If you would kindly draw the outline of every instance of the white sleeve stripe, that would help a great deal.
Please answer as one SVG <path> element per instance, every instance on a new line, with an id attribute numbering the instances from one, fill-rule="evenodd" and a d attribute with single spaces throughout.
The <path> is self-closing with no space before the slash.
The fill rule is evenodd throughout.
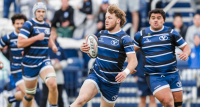
<path id="1" fill-rule="evenodd" d="M 128 45 L 130 46 L 126 46 L 123 48 L 134 47 L 134 45 L 133 45 Z"/>
<path id="2" fill-rule="evenodd" d="M 32 23 L 30 21 L 26 21 L 31 25 L 32 27 Z"/>
<path id="3" fill-rule="evenodd" d="M 9 39 L 9 34 L 7 34 L 7 39 Z"/>
<path id="4" fill-rule="evenodd" d="M 172 29 L 170 33 L 174 32 L 173 31 L 173 29 Z"/>
<path id="5" fill-rule="evenodd" d="M 20 33 L 18 36 L 20 36 L 26 39 L 28 39 L 28 37 L 23 34 Z"/>
<path id="6" fill-rule="evenodd" d="M 128 36 L 129 37 L 131 36 L 126 35 L 120 38 L 123 39 L 123 38 Z"/>
<path id="7" fill-rule="evenodd" d="M 180 48 L 184 47 L 187 43 L 186 42 L 181 45 L 177 47 Z"/>
<path id="8" fill-rule="evenodd" d="M 5 47 L 5 44 L 3 40 L 1 38 L 1 42 Z"/>
<path id="9" fill-rule="evenodd" d="M 142 37 L 142 31 L 141 29 L 140 34 Z"/>
<path id="10" fill-rule="evenodd" d="M 136 51 L 132 51 L 130 52 L 126 52 L 126 54 L 136 53 L 134 52 Z"/>
<path id="11" fill-rule="evenodd" d="M 182 37 L 176 41 L 177 42 L 179 42 L 182 38 Z"/>
<path id="12" fill-rule="evenodd" d="M 24 29 L 20 29 L 23 31 L 29 34 L 30 34 L 30 32 Z"/>
<path id="13" fill-rule="evenodd" d="M 139 43 L 135 41 L 134 37 L 133 40 L 138 46 L 139 44 Z"/>
<path id="14" fill-rule="evenodd" d="M 140 48 L 140 47 L 135 44 L 134 45 L 134 46 Z"/>

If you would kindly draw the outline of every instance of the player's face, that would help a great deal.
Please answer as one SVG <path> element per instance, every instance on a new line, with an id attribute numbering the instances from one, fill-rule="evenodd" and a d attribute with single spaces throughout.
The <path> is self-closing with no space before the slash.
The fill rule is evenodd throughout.
<path id="1" fill-rule="evenodd" d="M 21 32 L 20 31 L 20 27 L 21 29 L 25 21 L 24 19 L 16 19 L 14 24 L 13 25 L 17 33 Z"/>
<path id="2" fill-rule="evenodd" d="M 164 23 L 164 19 L 160 13 L 152 13 L 149 20 L 149 23 L 151 27 L 151 29 L 156 31 L 157 30 L 163 29 L 162 28 Z"/>
<path id="3" fill-rule="evenodd" d="M 107 29 L 109 31 L 113 30 L 116 26 L 117 24 L 117 16 L 116 18 L 115 14 L 111 14 L 108 12 L 106 13 L 105 24 L 105 29 Z"/>
<path id="4" fill-rule="evenodd" d="M 43 9 L 38 9 L 35 13 L 37 20 L 41 22 L 44 20 L 45 16 L 45 10 Z"/>

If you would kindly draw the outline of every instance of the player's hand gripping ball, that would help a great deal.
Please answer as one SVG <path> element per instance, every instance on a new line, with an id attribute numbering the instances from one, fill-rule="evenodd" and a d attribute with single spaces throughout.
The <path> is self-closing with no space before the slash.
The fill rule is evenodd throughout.
<path id="1" fill-rule="evenodd" d="M 97 57 L 98 49 L 98 40 L 96 36 L 92 34 L 91 34 L 87 36 L 86 39 L 86 45 L 87 43 L 90 48 L 89 53 L 88 51 L 88 56 L 91 58 L 96 58 Z"/>
<path id="2" fill-rule="evenodd" d="M 2 69 L 4 67 L 2 62 L 0 60 L 0 69 Z"/>

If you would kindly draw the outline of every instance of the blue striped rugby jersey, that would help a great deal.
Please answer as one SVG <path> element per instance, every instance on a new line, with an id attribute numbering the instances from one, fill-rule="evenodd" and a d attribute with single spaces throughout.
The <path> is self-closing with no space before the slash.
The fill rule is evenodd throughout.
<path id="1" fill-rule="evenodd" d="M 163 26 L 164 27 L 160 30 L 155 32 L 156 31 L 152 31 L 150 27 L 147 28 L 136 33 L 136 34 L 133 40 L 135 46 L 140 48 L 144 57 L 143 61 L 145 74 L 158 74 L 162 75 L 170 73 L 174 73 L 174 72 L 178 71 L 177 66 L 177 64 L 175 52 L 175 46 L 177 46 L 180 48 L 186 45 L 187 44 L 184 40 L 179 33 L 169 27 Z"/>
<path id="2" fill-rule="evenodd" d="M 10 34 L 8 34 L 2 37 L 0 41 L 0 48 L 4 48 L 2 47 L 8 46 L 9 55 L 10 65 L 11 70 L 11 74 L 16 74 L 14 73 L 22 72 L 21 67 L 22 57 L 23 59 L 22 54 L 23 48 L 17 48 L 18 33 L 17 35 L 16 31 L 15 31 Z"/>
<path id="3" fill-rule="evenodd" d="M 115 33 L 109 33 L 108 30 L 102 30 L 104 31 L 100 31 L 97 37 L 98 37 L 98 52 L 96 60 L 93 67 L 95 73 L 101 78 L 111 83 L 116 83 L 115 80 L 116 75 L 123 70 L 123 65 L 126 58 L 126 54 L 135 53 L 134 49 L 134 45 L 130 36 L 126 34 L 123 30 L 121 30 Z"/>
<path id="4" fill-rule="evenodd" d="M 20 36 L 27 39 L 35 36 L 41 33 L 44 33 L 45 35 L 44 40 L 35 42 L 29 46 L 24 48 L 24 55 L 23 59 L 22 64 L 27 67 L 36 67 L 43 63 L 40 63 L 44 61 L 48 58 L 48 51 L 49 47 L 48 46 L 51 29 L 51 25 L 50 24 L 43 21 L 44 22 L 39 22 L 33 18 L 33 19 L 30 20 L 25 22 L 22 27 L 20 31 L 19 36 Z"/>

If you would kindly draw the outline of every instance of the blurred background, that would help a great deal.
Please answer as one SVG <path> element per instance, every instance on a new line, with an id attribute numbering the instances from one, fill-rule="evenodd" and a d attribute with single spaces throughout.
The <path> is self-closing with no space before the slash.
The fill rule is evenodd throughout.
<path id="1" fill-rule="evenodd" d="M 122 29 L 128 33 L 133 38 L 136 32 L 149 26 L 148 19 L 148 12 L 153 9 L 158 8 L 162 8 L 166 13 L 166 18 L 165 25 L 173 28 L 181 34 L 190 47 L 192 51 L 189 58 L 186 62 L 177 59 L 178 68 L 179 68 L 182 81 L 183 91 L 183 107 L 200 107 L 200 41 L 200 0 L 118 0 L 47 0 L 0 0 L 0 38 L 6 34 L 10 33 L 14 30 L 10 17 L 17 13 L 22 13 L 26 15 L 29 20 L 33 17 L 32 8 L 36 2 L 41 1 L 47 5 L 47 13 L 45 21 L 51 23 L 52 27 L 52 35 L 56 36 L 56 43 L 60 50 L 56 53 L 56 57 L 50 57 L 58 63 L 64 63 L 61 72 L 58 76 L 59 80 L 58 85 L 61 86 L 62 96 L 63 102 L 58 102 L 64 104 L 64 107 L 68 107 L 70 103 L 74 101 L 77 96 L 81 86 L 94 62 L 95 59 L 89 58 L 87 54 L 81 52 L 80 47 L 85 37 L 89 34 L 96 34 L 101 30 L 105 30 L 105 15 L 107 7 L 111 4 L 119 4 L 119 7 L 127 13 L 127 22 Z M 122 83 L 117 101 L 115 107 L 138 107 L 140 100 L 140 91 L 137 84 L 138 78 L 138 74 L 133 75 L 129 75 L 126 80 Z M 12 94 L 17 91 L 10 74 L 8 55 L 8 51 L 6 47 L 0 51 L 0 59 L 4 64 L 4 68 L 0 72 L 0 107 L 6 107 L 6 102 L 3 97 L 6 94 Z M 37 93 L 35 97 L 38 107 L 45 107 L 46 103 L 43 93 L 45 88 L 45 85 L 40 78 L 38 84 Z M 100 92 L 90 101 L 84 107 L 100 107 Z M 13 107 L 22 107 L 22 103 L 18 102 L 13 105 Z M 156 100 L 157 106 L 160 107 L 162 106 L 158 100 Z M 50 56 L 53 56 L 52 51 L 49 49 Z M 150 102 L 147 97 L 146 106 Z M 177 53 L 181 52 L 177 47 L 176 52 Z M 123 66 L 126 67 L 127 63 L 126 61 Z M 64 24 L 66 22 L 69 24 Z"/>

